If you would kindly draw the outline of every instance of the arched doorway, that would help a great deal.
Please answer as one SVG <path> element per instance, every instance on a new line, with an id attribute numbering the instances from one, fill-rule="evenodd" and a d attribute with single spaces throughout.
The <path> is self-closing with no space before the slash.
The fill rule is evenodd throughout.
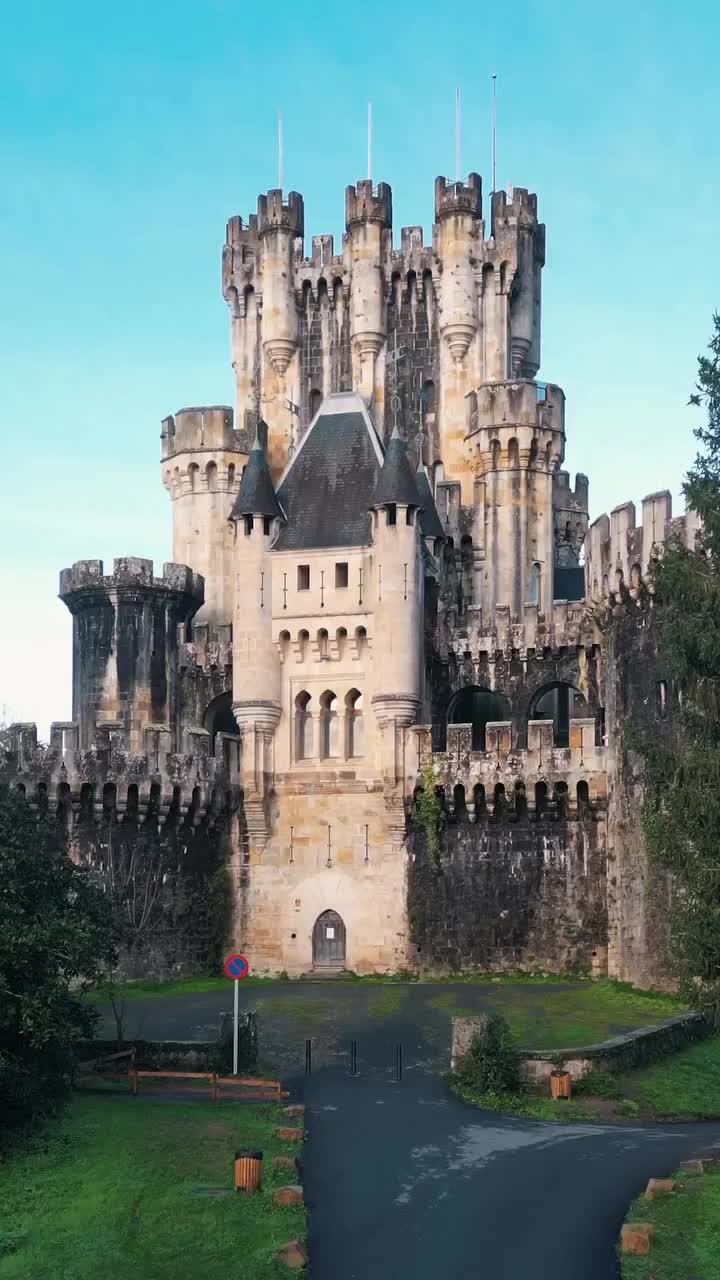
<path id="1" fill-rule="evenodd" d="M 318 916 L 313 929 L 312 944 L 312 955 L 313 967 L 322 969 L 327 968 L 341 969 L 345 966 L 346 954 L 346 930 L 342 919 L 334 910 L 326 910 Z"/>

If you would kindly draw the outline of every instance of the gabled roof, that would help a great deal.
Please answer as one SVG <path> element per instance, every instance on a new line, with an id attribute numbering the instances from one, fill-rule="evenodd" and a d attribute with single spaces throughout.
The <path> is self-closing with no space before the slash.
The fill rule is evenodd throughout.
<path id="1" fill-rule="evenodd" d="M 415 483 L 420 503 L 420 524 L 423 537 L 435 539 L 446 537 L 434 499 L 425 466 L 421 458 L 415 474 Z"/>
<path id="2" fill-rule="evenodd" d="M 282 517 L 283 513 L 274 490 L 264 450 L 260 443 L 260 425 L 243 472 L 239 489 L 231 514 L 231 519 L 239 519 L 246 515 L 258 515 L 272 517 Z"/>
<path id="3" fill-rule="evenodd" d="M 278 551 L 369 545 L 371 540 L 369 514 L 373 492 L 383 461 L 382 449 L 362 398 L 354 393 L 334 393 L 325 399 L 278 483 L 277 496 L 287 517 L 272 548 Z"/>
<path id="4" fill-rule="evenodd" d="M 371 506 L 376 507 L 388 504 L 398 504 L 419 507 L 420 503 L 418 493 L 408 460 L 405 445 L 396 426 L 389 442 L 380 474 L 372 497 Z"/>

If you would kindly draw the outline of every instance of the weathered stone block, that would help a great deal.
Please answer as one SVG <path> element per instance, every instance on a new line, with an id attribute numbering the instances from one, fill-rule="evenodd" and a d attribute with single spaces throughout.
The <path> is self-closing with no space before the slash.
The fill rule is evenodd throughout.
<path id="1" fill-rule="evenodd" d="M 665 1179 L 651 1178 L 648 1183 L 643 1197 L 648 1200 L 653 1200 L 659 1196 L 666 1195 L 674 1192 L 676 1185 L 675 1181 L 671 1179 Z"/>
<path id="2" fill-rule="evenodd" d="M 279 1249 L 277 1255 L 278 1260 L 286 1265 L 289 1269 L 301 1269 L 306 1266 L 308 1258 L 306 1249 L 303 1243 L 296 1239 L 288 1242 Z"/>
<path id="3" fill-rule="evenodd" d="M 621 1249 L 623 1253 L 645 1256 L 650 1252 L 652 1238 L 655 1232 L 655 1225 L 647 1223 L 625 1223 L 621 1231 Z"/>
<path id="4" fill-rule="evenodd" d="M 304 1198 L 302 1186 L 296 1184 L 280 1187 L 274 1192 L 273 1199 L 274 1203 L 278 1206 L 295 1205 L 303 1203 Z"/>
<path id="5" fill-rule="evenodd" d="M 301 1128 L 280 1126 L 276 1128 L 276 1136 L 284 1141 L 302 1141 L 304 1137 L 304 1130 Z"/>

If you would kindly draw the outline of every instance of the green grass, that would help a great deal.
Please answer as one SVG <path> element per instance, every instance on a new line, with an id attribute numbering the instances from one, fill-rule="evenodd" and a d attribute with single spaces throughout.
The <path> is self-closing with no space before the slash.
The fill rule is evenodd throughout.
<path id="1" fill-rule="evenodd" d="M 631 1205 L 626 1222 L 652 1222 L 657 1227 L 649 1255 L 642 1257 L 624 1255 L 622 1259 L 622 1280 L 716 1280 L 720 1273 L 720 1172 L 712 1170 L 700 1177 L 678 1174 L 676 1192 L 649 1202 L 640 1197 Z"/>
<path id="2" fill-rule="evenodd" d="M 135 980 L 115 984 L 115 992 L 125 1000 L 138 1000 L 161 996 L 180 994 L 198 994 L 223 990 L 231 994 L 232 981 L 223 976 L 199 976 L 187 978 L 164 980 Z M 106 1002 L 110 996 L 110 989 L 107 984 L 102 984 L 84 994 L 86 999 L 95 1002 Z M 278 979 L 250 976 L 243 980 L 243 989 L 271 984 Z"/>
<path id="3" fill-rule="evenodd" d="M 620 1090 L 637 1104 L 639 1113 L 643 1118 L 687 1120 L 713 1119 L 720 1116 L 720 1036 L 716 1036 L 687 1048 L 670 1057 L 621 1077 L 619 1081 Z"/>
<path id="4" fill-rule="evenodd" d="M 11 1155 L 0 1169 L 0 1280 L 117 1280 L 117 1276 L 136 1275 L 145 1280 L 223 1280 L 236 1275 L 245 1280 L 277 1280 L 288 1271 L 274 1260 L 274 1251 L 287 1240 L 304 1234 L 303 1208 L 275 1208 L 272 1204 L 272 1188 L 293 1179 L 272 1170 L 272 1155 L 291 1150 L 272 1136 L 281 1114 L 279 1106 L 164 1102 L 78 1095 L 27 1152 Z M 263 1192 L 252 1197 L 193 1198 L 195 1187 L 231 1187 L 234 1151 L 243 1146 L 259 1147 L 266 1153 Z"/>
<path id="5" fill-rule="evenodd" d="M 384 1017 L 398 1013 L 402 1008 L 406 995 L 402 988 L 396 985 L 389 985 L 373 992 L 368 1003 L 368 1012 L 371 1017 Z"/>

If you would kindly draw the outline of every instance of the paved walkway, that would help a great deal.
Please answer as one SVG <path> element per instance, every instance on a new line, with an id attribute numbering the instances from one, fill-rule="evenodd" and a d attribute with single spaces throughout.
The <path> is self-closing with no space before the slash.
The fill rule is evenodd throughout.
<path id="1" fill-rule="evenodd" d="M 409 1071 L 397 1085 L 388 1071 L 354 1079 L 338 1071 L 323 1070 L 305 1082 L 308 1137 L 305 1170 L 312 1280 L 617 1280 L 620 1274 L 615 1246 L 628 1203 L 652 1176 L 666 1175 L 691 1153 L 720 1144 L 720 1124 L 674 1127 L 565 1126 L 503 1117 L 466 1106 L 447 1091 L 441 1080 L 418 1069 Z"/>

